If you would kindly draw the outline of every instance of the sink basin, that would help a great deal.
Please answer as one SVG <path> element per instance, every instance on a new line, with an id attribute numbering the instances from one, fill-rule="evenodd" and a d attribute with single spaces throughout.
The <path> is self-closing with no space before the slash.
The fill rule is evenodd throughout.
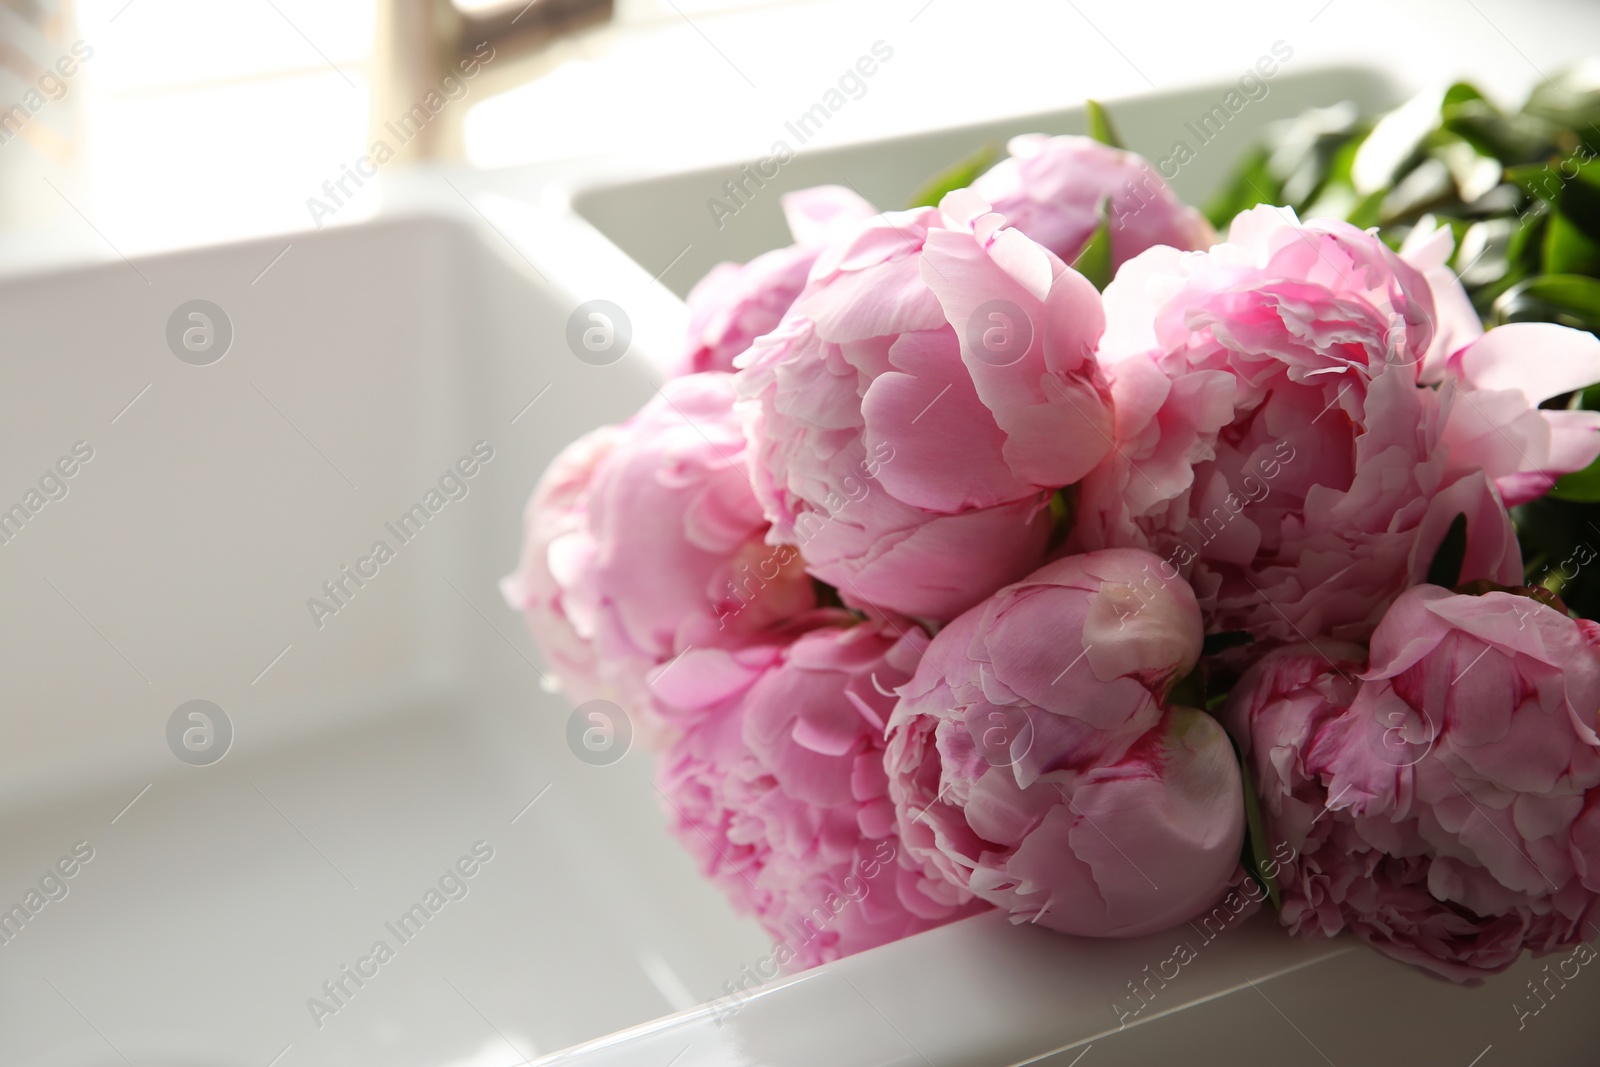
<path id="1" fill-rule="evenodd" d="M 564 351 L 568 299 L 448 188 L 456 209 L 157 258 L 86 265 L 0 285 L 0 362 L 8 387 L 0 475 L 8 508 L 45 482 L 59 496 L 7 526 L 0 563 L 7 687 L 0 752 L 0 900 L 25 907 L 0 944 L 0 1063 L 265 1065 L 289 1045 L 280 1064 L 422 1064 L 515 1062 L 695 1003 L 764 946 L 754 925 L 734 918 L 662 830 L 644 752 L 598 768 L 568 751 L 563 698 L 543 690 L 529 640 L 495 587 L 517 558 L 521 507 L 537 474 L 563 444 L 594 425 L 627 417 L 653 388 L 642 362 L 591 367 Z M 170 316 L 195 298 L 212 302 L 214 343 L 232 326 L 226 354 L 201 366 L 177 356 L 167 340 Z M 452 900 L 418 934 L 399 920 L 475 848 L 494 851 Z M 224 756 L 175 754 L 222 724 L 171 717 L 191 700 L 211 701 L 232 728 Z M 62 882 L 66 894 L 29 915 L 24 897 L 80 841 L 93 856 Z M 324 989 L 386 939 L 395 955 L 336 1002 Z M 85 455 L 68 478 L 52 474 L 59 459 Z"/>

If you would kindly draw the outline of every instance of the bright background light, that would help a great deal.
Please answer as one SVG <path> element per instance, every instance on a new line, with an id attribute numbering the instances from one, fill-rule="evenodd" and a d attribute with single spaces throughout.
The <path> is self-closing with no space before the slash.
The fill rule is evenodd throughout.
<path id="1" fill-rule="evenodd" d="M 368 131 L 375 0 L 78 0 L 76 36 L 95 49 L 63 101 L 81 109 L 80 165 L 56 179 L 59 196 L 41 182 L 21 184 L 22 202 L 8 206 L 9 222 L 19 229 L 73 218 L 79 211 L 123 253 L 299 227 L 308 223 L 304 199 L 359 152 Z M 32 146 L 8 143 L 0 153 L 0 167 L 28 167 L 5 156 Z M 373 203 L 353 206 L 352 217 L 377 209 Z"/>
<path id="2" fill-rule="evenodd" d="M 1515 0 L 1433 0 L 1398 6 L 1386 0 L 1246 0 L 1202 11 L 1176 0 L 1080 0 L 1073 4 L 1017 0 L 616 0 L 612 21 L 560 37 L 531 53 L 507 42 L 445 119 L 461 138 L 447 146 L 478 167 L 546 166 L 581 157 L 620 154 L 662 166 L 739 158 L 764 151 L 877 40 L 895 54 L 810 145 L 835 143 L 1079 104 L 1085 95 L 1115 97 L 1236 75 L 1277 39 L 1292 44 L 1298 66 L 1363 56 L 1425 83 L 1467 73 L 1488 89 L 1514 100 L 1539 76 L 1592 46 L 1593 34 L 1549 34 L 1521 17 Z M 401 101 L 379 99 L 375 32 L 383 5 L 417 0 L 76 0 L 77 33 L 96 49 L 34 141 L 76 129 L 76 156 L 66 167 L 22 139 L 0 146 L 0 232 L 42 231 L 110 244 L 125 254 L 310 226 L 307 200 L 369 148 L 375 109 L 399 114 Z M 339 209 L 339 224 L 371 216 L 393 192 L 397 161 Z M 1582 0 L 1566 0 L 1541 7 L 1545 19 L 1593 27 L 1598 13 Z M 502 0 L 455 0 L 458 10 L 480 16 L 508 6 Z"/>

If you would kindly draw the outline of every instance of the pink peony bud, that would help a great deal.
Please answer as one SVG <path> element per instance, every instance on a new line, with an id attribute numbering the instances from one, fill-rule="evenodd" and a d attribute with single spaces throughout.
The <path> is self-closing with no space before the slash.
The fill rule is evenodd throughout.
<path id="1" fill-rule="evenodd" d="M 1114 148 L 1086 137 L 1027 134 L 1012 138 L 1008 145 L 1009 156 L 973 182 L 972 189 L 1019 230 L 1067 262 L 1075 261 L 1104 217 L 1109 221 L 1113 269 L 1153 245 L 1168 245 L 1184 250 L 1203 250 L 1216 241 L 1216 233 L 1200 213 L 1179 201 L 1148 161 L 1131 152 Z"/>
<path id="2" fill-rule="evenodd" d="M 1373 636 L 1369 668 L 1359 676 L 1361 651 L 1346 645 L 1294 646 L 1270 654 L 1249 670 L 1231 695 L 1225 718 L 1253 767 L 1270 841 L 1293 856 L 1278 872 L 1283 898 L 1282 921 L 1293 933 L 1331 935 L 1347 928 L 1384 953 L 1460 982 L 1509 968 L 1525 947 L 1542 954 L 1600 935 L 1600 740 L 1595 733 L 1600 697 L 1600 659 L 1590 637 L 1594 628 L 1533 600 L 1504 592 L 1468 597 L 1423 584 L 1397 598 Z"/>
<path id="3" fill-rule="evenodd" d="M 1167 688 L 1196 664 L 1202 645 L 1201 617 L 1193 593 L 1182 580 L 1160 578 L 1157 558 L 1137 550 L 1105 550 L 1054 561 L 959 617 L 936 636 L 892 715 L 886 765 L 902 838 L 913 857 L 958 890 L 1006 908 L 1013 919 L 1089 936 L 1135 936 L 1164 929 L 1200 914 L 1221 899 L 1237 870 L 1244 828 L 1240 775 L 1222 727 L 1202 712 L 1163 704 Z"/>
<path id="4" fill-rule="evenodd" d="M 970 191 L 957 191 L 936 209 L 885 214 L 824 251 L 782 325 L 739 358 L 738 382 L 756 489 L 774 526 L 769 540 L 799 545 L 813 574 L 834 586 L 846 600 L 934 619 L 948 619 L 1039 564 L 1051 529 L 1046 506 L 1053 490 L 1082 478 L 1111 447 L 1106 389 L 1091 354 L 1103 324 L 1098 293 L 1083 277 L 1012 228 Z"/>
<path id="5" fill-rule="evenodd" d="M 753 914 L 776 942 L 772 964 L 793 971 L 861 951 L 981 910 L 923 872 L 902 853 L 883 767 L 884 729 L 894 702 L 891 689 L 907 679 L 928 639 L 914 626 L 900 636 L 889 623 L 815 629 L 779 650 L 762 666 L 745 672 L 743 689 L 705 694 L 716 702 L 662 757 L 658 778 L 675 834 L 741 912 Z"/>

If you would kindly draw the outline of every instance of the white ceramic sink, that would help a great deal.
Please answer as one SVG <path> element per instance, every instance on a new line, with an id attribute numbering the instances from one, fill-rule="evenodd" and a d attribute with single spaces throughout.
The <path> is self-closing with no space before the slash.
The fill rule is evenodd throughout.
<path id="1" fill-rule="evenodd" d="M 426 207 L 343 228 L 127 262 L 115 257 L 0 283 L 0 508 L 21 502 L 79 441 L 94 453 L 0 547 L 0 909 L 19 903 L 80 841 L 79 858 L 0 947 L 0 1063 L 22 1067 L 506 1067 L 547 1055 L 576 1064 L 696 1065 L 1151 1063 L 1182 1049 L 1186 1063 L 1473 1062 L 1591 1063 L 1595 1023 L 1576 987 L 1517 1032 L 1513 1008 L 1533 963 L 1468 992 L 1431 981 L 1348 943 L 1291 942 L 1260 922 L 1220 936 L 1119 1033 L 1114 1005 L 1173 949 L 1171 934 L 1135 942 L 1081 942 L 984 916 L 765 986 L 750 998 L 703 1007 L 771 948 L 751 921 L 736 919 L 664 832 L 643 751 L 594 767 L 568 749 L 564 698 L 542 690 L 536 654 L 494 586 L 516 559 L 521 507 L 539 471 L 565 442 L 642 404 L 684 318 L 677 297 L 715 260 L 753 256 L 781 240 L 777 191 L 838 180 L 891 207 L 930 170 L 1013 131 L 1082 129 L 1080 114 L 1060 113 L 801 157 L 721 231 L 702 205 L 737 164 L 665 175 L 620 158 L 547 182 L 528 172 L 424 176 Z M 1199 196 L 1267 119 L 1350 96 L 1374 108 L 1398 91 L 1369 72 L 1287 73 L 1178 176 L 1180 191 Z M 597 297 L 624 307 L 635 332 L 629 357 L 603 368 L 576 359 L 564 339 L 573 308 Z M 1180 116 L 1210 105 L 1216 89 L 1114 105 L 1128 142 L 1160 157 Z M 226 758 L 205 764 L 208 721 L 172 715 L 189 700 L 213 701 L 234 734 Z M 171 316 L 197 298 L 221 308 L 233 333 L 227 354 L 207 364 L 207 322 Z M 402 538 L 389 528 L 455 468 L 422 532 Z M 381 538 L 394 558 L 365 564 Z"/>
<path id="2" fill-rule="evenodd" d="M 0 950 L 0 1064 L 254 1065 L 337 1064 L 444 1065 L 487 1050 L 485 1064 L 519 1061 L 693 1003 L 763 945 L 753 925 L 735 920 L 662 830 L 642 752 L 606 768 L 581 764 L 566 747 L 562 698 L 543 693 L 519 619 L 504 608 L 495 581 L 515 563 L 522 505 L 537 474 L 560 447 L 589 426 L 627 416 L 651 391 L 638 363 L 593 368 L 564 350 L 567 301 L 448 187 L 458 210 L 126 263 L 118 260 L 0 285 L 1 496 L 10 508 L 81 440 L 93 454 L 0 548 L 0 636 L 6 689 L 0 714 L 0 899 L 8 909 L 80 840 L 94 855 Z M 215 702 L 233 723 L 232 751 L 211 766 L 185 765 L 168 746 L 168 717 L 193 698 Z M 233 326 L 231 350 L 206 367 L 180 361 L 165 339 L 170 313 L 194 297 L 220 305 Z M 386 929 L 481 840 L 495 855 L 405 948 Z M 306 1004 L 384 937 L 396 954 L 330 1018 Z M 448 483 L 443 505 L 404 545 L 391 527 L 477 445 L 494 457 Z M 342 575 L 382 540 L 395 552 L 360 588 Z M 345 582 L 345 606 L 318 619 L 306 603 L 331 579 Z"/>

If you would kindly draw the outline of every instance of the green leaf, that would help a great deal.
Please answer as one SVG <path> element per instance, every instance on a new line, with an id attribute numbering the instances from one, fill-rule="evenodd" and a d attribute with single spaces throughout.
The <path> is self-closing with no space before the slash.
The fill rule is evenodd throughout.
<path id="1" fill-rule="evenodd" d="M 1072 265 L 1074 269 L 1084 276 L 1099 290 L 1103 291 L 1113 278 L 1110 226 L 1104 201 L 1099 210 L 1100 222 Z"/>
<path id="2" fill-rule="evenodd" d="M 1504 173 L 1505 179 L 1514 183 L 1530 195 L 1553 204 L 1560 192 L 1560 177 L 1545 163 L 1526 163 L 1507 167 Z"/>
<path id="3" fill-rule="evenodd" d="M 1597 460 L 1587 468 L 1561 476 L 1547 495 L 1558 500 L 1580 503 L 1600 503 L 1600 460 Z"/>
<path id="4" fill-rule="evenodd" d="M 1205 206 L 1203 212 L 1215 228 L 1224 233 L 1228 225 L 1239 213 L 1262 203 L 1276 203 L 1282 201 L 1282 184 L 1269 169 L 1270 153 L 1266 148 L 1259 148 L 1246 157 L 1227 182 Z"/>
<path id="5" fill-rule="evenodd" d="M 1586 619 L 1600 618 L 1600 568 L 1593 561 L 1600 544 L 1600 504 L 1564 500 L 1546 496 L 1514 508 L 1512 512 L 1525 558 L 1531 561 L 1525 580 L 1529 586 L 1539 588 L 1560 585 L 1559 596 L 1565 608 Z"/>
<path id="6" fill-rule="evenodd" d="M 1600 171 L 1591 165 L 1579 169 L 1576 176 L 1563 182 L 1557 201 L 1557 206 L 1563 216 L 1569 220 L 1590 240 L 1600 240 Z M 1558 168 L 1557 174 L 1564 177 Z"/>
<path id="7" fill-rule="evenodd" d="M 1329 183 L 1346 187 L 1354 194 L 1353 177 L 1354 161 L 1366 136 L 1370 133 L 1370 129 L 1363 128 L 1352 132 L 1348 139 L 1339 144 L 1332 151 L 1327 163 L 1325 181 Z"/>
<path id="8" fill-rule="evenodd" d="M 1451 523 L 1430 565 L 1426 579 L 1426 583 L 1451 589 L 1459 583 L 1466 552 L 1468 525 L 1465 513 L 1458 513 Z"/>
<path id="9" fill-rule="evenodd" d="M 1507 244 L 1506 257 L 1509 265 L 1508 278 L 1513 281 L 1529 275 L 1543 272 L 1542 253 L 1544 245 L 1544 234 L 1549 222 L 1549 212 L 1543 205 L 1537 204 L 1521 220 L 1513 231 Z"/>
<path id="10" fill-rule="evenodd" d="M 907 209 L 923 207 L 936 207 L 947 193 L 967 187 L 993 164 L 999 153 L 993 144 L 985 144 L 976 151 L 938 172 L 917 188 L 906 203 Z"/>
<path id="11" fill-rule="evenodd" d="M 1254 643 L 1254 637 L 1249 631 L 1227 631 L 1204 635 L 1201 656 L 1215 655 L 1230 649 Z"/>
<path id="12" fill-rule="evenodd" d="M 1523 112 L 1557 126 L 1573 128 L 1581 128 L 1591 121 L 1600 122 L 1600 82 L 1595 78 L 1596 68 L 1593 63 L 1582 63 L 1557 73 L 1553 80 L 1545 80 L 1531 92 L 1523 108 Z"/>
<path id="13" fill-rule="evenodd" d="M 1051 525 L 1051 534 L 1049 540 L 1049 548 L 1053 550 L 1061 545 L 1070 536 L 1077 492 L 1077 486 L 1070 486 L 1056 491 L 1051 497 L 1049 503 L 1049 513 Z"/>
<path id="14" fill-rule="evenodd" d="M 1089 98 L 1085 103 L 1087 113 L 1088 135 L 1096 141 L 1118 149 L 1126 148 L 1116 132 L 1108 113 L 1102 104 L 1095 100 Z"/>
<path id="15" fill-rule="evenodd" d="M 1247 760 L 1240 753 L 1239 764 L 1243 793 L 1247 834 L 1242 862 L 1248 872 L 1264 889 L 1275 911 L 1281 909 L 1281 894 L 1276 878 L 1267 872 L 1270 856 L 1259 800 L 1254 787 Z"/>
<path id="16" fill-rule="evenodd" d="M 1473 101 L 1483 101 L 1487 99 L 1478 88 L 1467 82 L 1455 82 L 1445 93 L 1442 100 L 1442 111 Z"/>
<path id="17" fill-rule="evenodd" d="M 1502 112 L 1475 87 L 1467 83 L 1457 83 L 1446 92 L 1441 107 L 1442 127 L 1469 142 L 1478 152 L 1506 163 L 1534 160 L 1549 147 L 1547 130 L 1542 122 L 1533 129 L 1523 116 L 1509 116 Z"/>
<path id="18" fill-rule="evenodd" d="M 1164 695 L 1169 706 L 1180 706 L 1188 708 L 1200 708 L 1206 703 L 1206 683 L 1203 666 L 1198 666 L 1186 676 L 1171 683 Z"/>
<path id="19" fill-rule="evenodd" d="M 1349 212 L 1348 219 L 1352 224 L 1364 229 L 1379 224 L 1382 218 L 1382 210 L 1385 199 L 1389 194 L 1389 190 L 1379 189 L 1361 199 Z"/>
<path id="20" fill-rule="evenodd" d="M 1566 214 L 1558 212 L 1551 216 L 1545 229 L 1543 248 L 1543 270 L 1552 274 L 1569 274 L 1600 275 L 1600 243 L 1586 236 Z"/>
<path id="21" fill-rule="evenodd" d="M 1051 496 L 1049 503 L 1049 512 L 1052 522 L 1059 524 L 1067 521 L 1071 514 L 1071 506 L 1066 498 L 1064 490 L 1059 490 Z"/>
<path id="22" fill-rule="evenodd" d="M 1500 323 L 1536 321 L 1557 323 L 1600 334 L 1600 280 L 1585 276 L 1566 274 L 1546 274 L 1519 282 L 1500 295 L 1494 303 L 1495 320 Z"/>

